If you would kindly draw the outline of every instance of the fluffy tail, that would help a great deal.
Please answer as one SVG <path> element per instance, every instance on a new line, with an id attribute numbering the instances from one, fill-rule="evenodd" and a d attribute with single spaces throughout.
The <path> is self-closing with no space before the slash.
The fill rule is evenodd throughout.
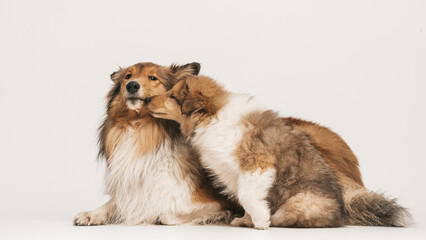
<path id="1" fill-rule="evenodd" d="M 412 221 L 411 215 L 407 209 L 399 205 L 396 199 L 387 198 L 384 194 L 370 191 L 364 188 L 353 189 L 344 191 L 344 198 L 345 206 L 348 217 L 348 224 L 351 225 L 376 226 L 383 226 L 404 227 L 410 225 Z"/>

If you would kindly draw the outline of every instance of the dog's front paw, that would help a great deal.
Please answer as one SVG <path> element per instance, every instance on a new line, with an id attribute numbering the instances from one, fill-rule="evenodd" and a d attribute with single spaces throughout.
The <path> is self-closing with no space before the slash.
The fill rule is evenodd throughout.
<path id="1" fill-rule="evenodd" d="M 106 213 L 101 212 L 94 210 L 96 211 L 87 212 L 83 212 L 77 215 L 74 220 L 74 225 L 79 226 L 89 226 L 104 225 L 108 223 L 108 218 Z"/>
<path id="2" fill-rule="evenodd" d="M 253 224 L 254 228 L 258 230 L 267 230 L 269 227 L 271 222 L 269 221 L 263 221 L 261 222 L 257 222 Z"/>
<path id="3" fill-rule="evenodd" d="M 264 230 L 268 229 L 270 225 L 270 222 L 267 218 L 263 219 L 254 219 L 257 221 L 254 221 L 250 215 L 246 214 L 243 217 L 239 218 L 235 218 L 231 223 L 232 226 L 243 227 L 251 227 L 260 230 Z"/>
<path id="4" fill-rule="evenodd" d="M 253 227 L 253 224 L 251 218 L 248 214 L 246 214 L 242 217 L 238 218 L 234 218 L 230 224 L 233 226 L 238 227 Z"/>
<path id="5" fill-rule="evenodd" d="M 251 216 L 252 222 L 255 229 L 260 230 L 265 230 L 269 228 L 271 222 L 270 219 L 270 215 L 268 214 L 258 214 L 254 216 Z"/>

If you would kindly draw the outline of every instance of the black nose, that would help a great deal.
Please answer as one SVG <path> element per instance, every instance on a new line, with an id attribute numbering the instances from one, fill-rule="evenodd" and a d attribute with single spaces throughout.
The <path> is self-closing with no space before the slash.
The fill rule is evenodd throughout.
<path id="1" fill-rule="evenodd" d="M 132 94 L 137 92 L 140 88 L 140 87 L 139 83 L 135 81 L 132 81 L 128 83 L 126 87 L 127 91 Z"/>
<path id="2" fill-rule="evenodd" d="M 148 104 L 151 100 L 151 98 L 149 97 L 147 98 L 145 98 L 145 103 L 147 103 Z"/>

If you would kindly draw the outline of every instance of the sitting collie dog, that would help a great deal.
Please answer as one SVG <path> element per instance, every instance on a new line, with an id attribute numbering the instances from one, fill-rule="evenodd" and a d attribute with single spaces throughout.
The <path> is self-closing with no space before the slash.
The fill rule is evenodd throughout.
<path id="1" fill-rule="evenodd" d="M 171 225 L 189 223 L 203 224 L 210 223 L 229 222 L 232 204 L 224 198 L 218 195 L 201 167 L 198 154 L 189 145 L 184 137 L 180 133 L 178 124 L 172 121 L 153 118 L 149 113 L 144 100 L 149 97 L 166 92 L 179 80 L 190 75 L 198 74 L 200 66 L 197 62 L 181 66 L 173 65 L 168 68 L 151 63 L 139 63 L 130 67 L 122 69 L 112 74 L 111 78 L 114 84 L 108 95 L 107 112 L 106 118 L 100 128 L 99 142 L 100 150 L 99 155 L 106 158 L 106 173 L 105 178 L 106 192 L 111 198 L 107 203 L 95 210 L 81 213 L 74 220 L 74 225 L 97 225 L 119 223 L 132 225 L 137 224 L 164 224 Z"/>
<path id="2" fill-rule="evenodd" d="M 235 226 L 249 226 L 258 229 L 266 229 L 270 226 L 287 227 L 337 227 L 345 224 L 391 226 L 406 226 L 409 215 L 406 209 L 398 205 L 394 199 L 388 199 L 381 194 L 368 191 L 363 186 L 357 166 L 357 160 L 349 148 L 338 135 L 325 128 L 312 123 L 290 118 L 282 118 L 275 112 L 264 108 L 257 104 L 255 99 L 248 95 L 230 93 L 212 79 L 204 76 L 189 76 L 179 82 L 169 92 L 146 99 L 149 110 L 154 117 L 177 121 L 180 125 L 181 131 L 189 139 L 200 154 L 202 165 L 208 169 L 215 175 L 217 184 L 224 188 L 224 193 L 237 200 L 245 210 L 244 216 L 233 220 L 231 224 Z"/>

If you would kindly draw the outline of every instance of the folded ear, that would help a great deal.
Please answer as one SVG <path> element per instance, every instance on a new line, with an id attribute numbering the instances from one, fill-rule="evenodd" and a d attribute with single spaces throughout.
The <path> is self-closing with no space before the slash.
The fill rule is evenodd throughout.
<path id="1" fill-rule="evenodd" d="M 201 100 L 189 93 L 190 94 L 187 94 L 181 106 L 181 110 L 182 114 L 189 114 L 195 112 L 197 112 L 205 108 Z"/>
<path id="2" fill-rule="evenodd" d="M 198 75 L 200 71 L 201 66 L 200 64 L 196 62 L 192 62 L 184 65 L 179 65 L 173 64 L 169 67 L 172 72 L 176 78 L 177 79 L 179 80 L 185 77 L 192 75 Z"/>
<path id="3" fill-rule="evenodd" d="M 116 82 L 123 78 L 125 73 L 125 69 L 124 69 L 120 67 L 119 66 L 119 70 L 114 72 L 110 75 L 111 80 L 114 82 Z"/>

